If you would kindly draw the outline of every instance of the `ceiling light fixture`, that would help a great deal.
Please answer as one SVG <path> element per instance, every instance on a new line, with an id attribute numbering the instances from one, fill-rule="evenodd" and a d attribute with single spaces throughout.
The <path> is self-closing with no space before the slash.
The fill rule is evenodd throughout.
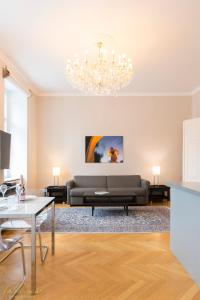
<path id="1" fill-rule="evenodd" d="M 121 55 L 117 55 L 113 50 L 110 54 L 104 47 L 103 42 L 97 42 L 98 53 L 97 57 L 89 56 L 88 51 L 86 51 L 85 55 L 81 60 L 76 54 L 72 60 L 68 59 L 66 68 L 67 72 L 67 77 L 75 88 L 83 91 L 88 94 L 103 95 L 117 95 L 117 91 L 124 87 L 128 85 L 132 78 L 133 74 L 133 68 L 131 60 L 125 54 Z"/>

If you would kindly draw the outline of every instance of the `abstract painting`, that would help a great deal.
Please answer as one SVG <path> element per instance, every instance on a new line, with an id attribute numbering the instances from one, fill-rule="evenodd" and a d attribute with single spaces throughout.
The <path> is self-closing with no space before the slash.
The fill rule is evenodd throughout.
<path id="1" fill-rule="evenodd" d="M 123 136 L 86 136 L 85 139 L 85 161 L 88 163 L 123 163 Z"/>

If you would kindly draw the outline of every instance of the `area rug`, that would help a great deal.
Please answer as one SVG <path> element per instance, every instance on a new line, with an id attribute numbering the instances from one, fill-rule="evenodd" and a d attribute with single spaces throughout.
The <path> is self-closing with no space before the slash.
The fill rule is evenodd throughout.
<path id="1" fill-rule="evenodd" d="M 168 232 L 170 228 L 170 210 L 168 207 L 160 206 L 137 206 L 129 208 L 129 214 L 127 217 L 122 207 L 101 207 L 95 208 L 94 216 L 91 215 L 91 207 L 69 208 L 56 208 L 56 215 L 55 228 L 56 232 L 80 232 L 84 233 L 105 232 L 119 233 L 121 232 L 125 233 L 148 232 Z M 41 231 L 46 232 L 51 231 L 51 212 L 49 212 L 48 218 L 44 222 L 41 227 Z"/>

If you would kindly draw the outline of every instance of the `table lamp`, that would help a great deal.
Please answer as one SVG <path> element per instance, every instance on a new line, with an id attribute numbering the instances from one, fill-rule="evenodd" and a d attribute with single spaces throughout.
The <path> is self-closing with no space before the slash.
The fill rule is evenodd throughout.
<path id="1" fill-rule="evenodd" d="M 59 181 L 60 171 L 60 167 L 53 167 L 52 169 L 52 173 L 54 177 L 54 186 L 57 185 L 59 185 Z"/>
<path id="2" fill-rule="evenodd" d="M 153 166 L 152 171 L 152 172 L 154 176 L 154 185 L 159 185 L 159 180 L 160 170 L 160 166 Z"/>

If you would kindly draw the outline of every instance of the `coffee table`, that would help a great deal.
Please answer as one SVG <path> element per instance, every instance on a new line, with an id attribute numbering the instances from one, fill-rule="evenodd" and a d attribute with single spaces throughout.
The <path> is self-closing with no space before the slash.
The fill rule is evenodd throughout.
<path id="1" fill-rule="evenodd" d="M 95 194 L 95 192 L 88 192 L 84 193 L 83 198 L 83 205 L 91 206 L 92 208 L 92 216 L 94 216 L 94 211 L 95 207 L 100 206 L 123 206 L 127 216 L 128 216 L 128 207 L 136 204 L 136 195 L 134 192 L 126 191 L 110 191 L 106 194 Z"/>

